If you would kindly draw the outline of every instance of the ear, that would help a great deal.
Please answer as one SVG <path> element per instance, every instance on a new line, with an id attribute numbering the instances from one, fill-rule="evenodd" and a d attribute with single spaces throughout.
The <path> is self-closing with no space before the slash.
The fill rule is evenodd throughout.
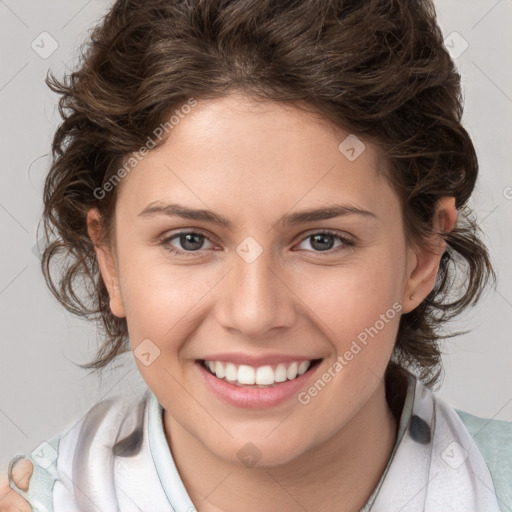
<path id="1" fill-rule="evenodd" d="M 87 227 L 89 236 L 94 243 L 96 255 L 102 278 L 104 282 L 108 292 L 110 300 L 110 309 L 115 316 L 120 318 L 125 317 L 125 312 L 119 282 L 119 278 L 115 255 L 113 250 L 105 245 L 102 239 L 102 221 L 101 216 L 98 210 L 95 208 L 88 211 L 87 218 Z"/>
<path id="2" fill-rule="evenodd" d="M 407 267 L 407 280 L 402 299 L 403 309 L 403 313 L 408 313 L 418 306 L 433 289 L 438 274 L 440 261 L 446 247 L 446 243 L 438 234 L 429 242 L 428 246 L 417 246 L 408 248 Z M 443 233 L 448 233 L 455 227 L 457 220 L 457 211 L 455 207 L 455 197 L 443 197 L 438 200 L 433 220 L 433 226 L 436 231 Z"/>

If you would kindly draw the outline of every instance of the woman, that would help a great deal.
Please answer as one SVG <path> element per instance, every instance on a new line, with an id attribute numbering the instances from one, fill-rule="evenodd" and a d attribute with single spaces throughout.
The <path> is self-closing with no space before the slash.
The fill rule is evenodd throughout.
<path id="1" fill-rule="evenodd" d="M 10 484 L 35 510 L 278 511 L 314 510 L 337 511 L 497 511 L 510 509 L 511 425 L 458 412 L 429 391 L 440 375 L 440 331 L 446 321 L 475 303 L 493 271 L 467 204 L 477 179 L 477 160 L 471 139 L 461 124 L 460 79 L 444 45 L 429 1 L 309 2 L 118 1 L 94 32 L 80 68 L 61 84 L 52 76 L 48 85 L 61 95 L 62 123 L 53 140 L 54 161 L 46 181 L 44 219 L 48 241 L 42 266 L 51 290 L 69 311 L 98 319 L 106 342 L 89 368 L 102 368 L 130 349 L 149 390 L 140 398 L 99 402 L 69 430 L 38 446 L 29 457 L 35 469 L 26 492 L 18 486 L 10 464 Z M 64 254 L 68 262 L 60 277 L 50 273 L 51 263 Z M 464 272 L 463 286 L 455 287 L 457 272 Z M 4 503 L 20 503 L 13 491 Z"/>

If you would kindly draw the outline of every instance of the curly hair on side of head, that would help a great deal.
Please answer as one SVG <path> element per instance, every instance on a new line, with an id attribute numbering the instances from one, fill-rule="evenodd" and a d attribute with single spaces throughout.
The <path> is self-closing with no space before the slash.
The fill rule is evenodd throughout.
<path id="1" fill-rule="evenodd" d="M 105 338 L 93 361 L 80 367 L 100 370 L 129 348 L 126 319 L 113 316 L 86 223 L 88 209 L 97 208 L 101 214 L 103 242 L 110 243 L 117 188 L 107 186 L 130 157 L 145 144 L 169 115 L 192 99 L 212 99 L 240 91 L 256 99 L 277 101 L 311 111 L 337 126 L 376 144 L 387 159 L 388 177 L 400 197 L 407 239 L 410 244 L 425 244 L 433 232 L 432 221 L 437 201 L 444 196 L 454 197 L 459 219 L 453 231 L 441 235 L 447 242 L 434 289 L 413 311 L 402 315 L 393 356 L 387 373 L 406 368 L 413 370 L 428 387 L 437 383 L 442 370 L 439 340 L 456 334 L 444 333 L 445 322 L 477 302 L 486 284 L 496 276 L 468 201 L 477 181 L 478 163 L 473 143 L 462 125 L 462 101 L 460 77 L 445 47 L 432 0 L 312 0 L 302 1 L 268 0 L 117 0 L 83 46 L 78 67 L 60 81 L 50 72 L 46 84 L 60 96 L 58 109 L 63 119 L 52 140 L 53 161 L 45 183 L 43 220 L 46 242 L 41 267 L 52 293 L 71 313 L 97 321 Z M 58 261 L 58 276 L 51 271 Z"/>

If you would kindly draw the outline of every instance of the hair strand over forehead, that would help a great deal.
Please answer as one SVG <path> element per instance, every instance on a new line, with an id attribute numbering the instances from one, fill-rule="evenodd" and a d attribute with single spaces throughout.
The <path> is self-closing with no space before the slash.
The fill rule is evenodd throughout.
<path id="1" fill-rule="evenodd" d="M 93 244 L 87 233 L 86 216 L 89 209 L 99 208 L 105 243 L 110 239 L 117 187 L 99 197 L 94 191 L 103 189 L 125 163 L 174 112 L 191 99 L 213 99 L 237 91 L 258 99 L 276 101 L 307 109 L 332 123 L 377 145 L 386 157 L 391 182 L 401 198 L 407 240 L 411 243 L 424 244 L 432 233 L 432 220 L 437 200 L 447 195 L 455 198 L 460 221 L 451 233 L 443 235 L 447 243 L 434 289 L 418 307 L 401 317 L 394 355 L 387 371 L 396 372 L 405 367 L 415 370 L 426 385 L 434 385 L 441 373 L 440 339 L 450 336 L 443 331 L 447 321 L 477 301 L 494 271 L 468 202 L 477 180 L 478 164 L 472 141 L 461 123 L 462 103 L 459 75 L 444 46 L 431 0 L 261 0 L 118 0 L 94 30 L 75 70 L 60 81 L 50 72 L 46 82 L 60 97 L 59 106 L 62 122 L 53 138 L 53 162 L 45 183 L 43 220 L 47 242 L 41 265 L 49 287 L 61 303 L 74 314 L 97 320 L 106 338 L 93 361 L 81 367 L 100 370 L 129 348 L 126 320 L 111 314 L 107 290 L 100 276 Z M 52 263 L 61 262 L 62 272 L 52 276 Z"/>

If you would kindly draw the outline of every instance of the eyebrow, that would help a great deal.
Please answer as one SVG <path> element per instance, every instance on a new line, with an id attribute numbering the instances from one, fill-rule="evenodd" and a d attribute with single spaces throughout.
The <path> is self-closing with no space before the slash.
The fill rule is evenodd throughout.
<path id="1" fill-rule="evenodd" d="M 230 220 L 225 217 L 208 210 L 202 209 L 192 209 L 176 203 L 164 204 L 158 202 L 147 205 L 137 216 L 144 217 L 149 217 L 160 214 L 172 217 L 178 217 L 190 220 L 202 221 L 220 225 L 232 231 L 234 226 Z M 334 204 L 329 206 L 317 209 L 310 209 L 284 215 L 277 224 L 284 227 L 288 227 L 304 223 L 354 215 L 359 215 L 363 217 L 379 219 L 376 215 L 372 212 L 353 206 L 338 204 Z"/>

